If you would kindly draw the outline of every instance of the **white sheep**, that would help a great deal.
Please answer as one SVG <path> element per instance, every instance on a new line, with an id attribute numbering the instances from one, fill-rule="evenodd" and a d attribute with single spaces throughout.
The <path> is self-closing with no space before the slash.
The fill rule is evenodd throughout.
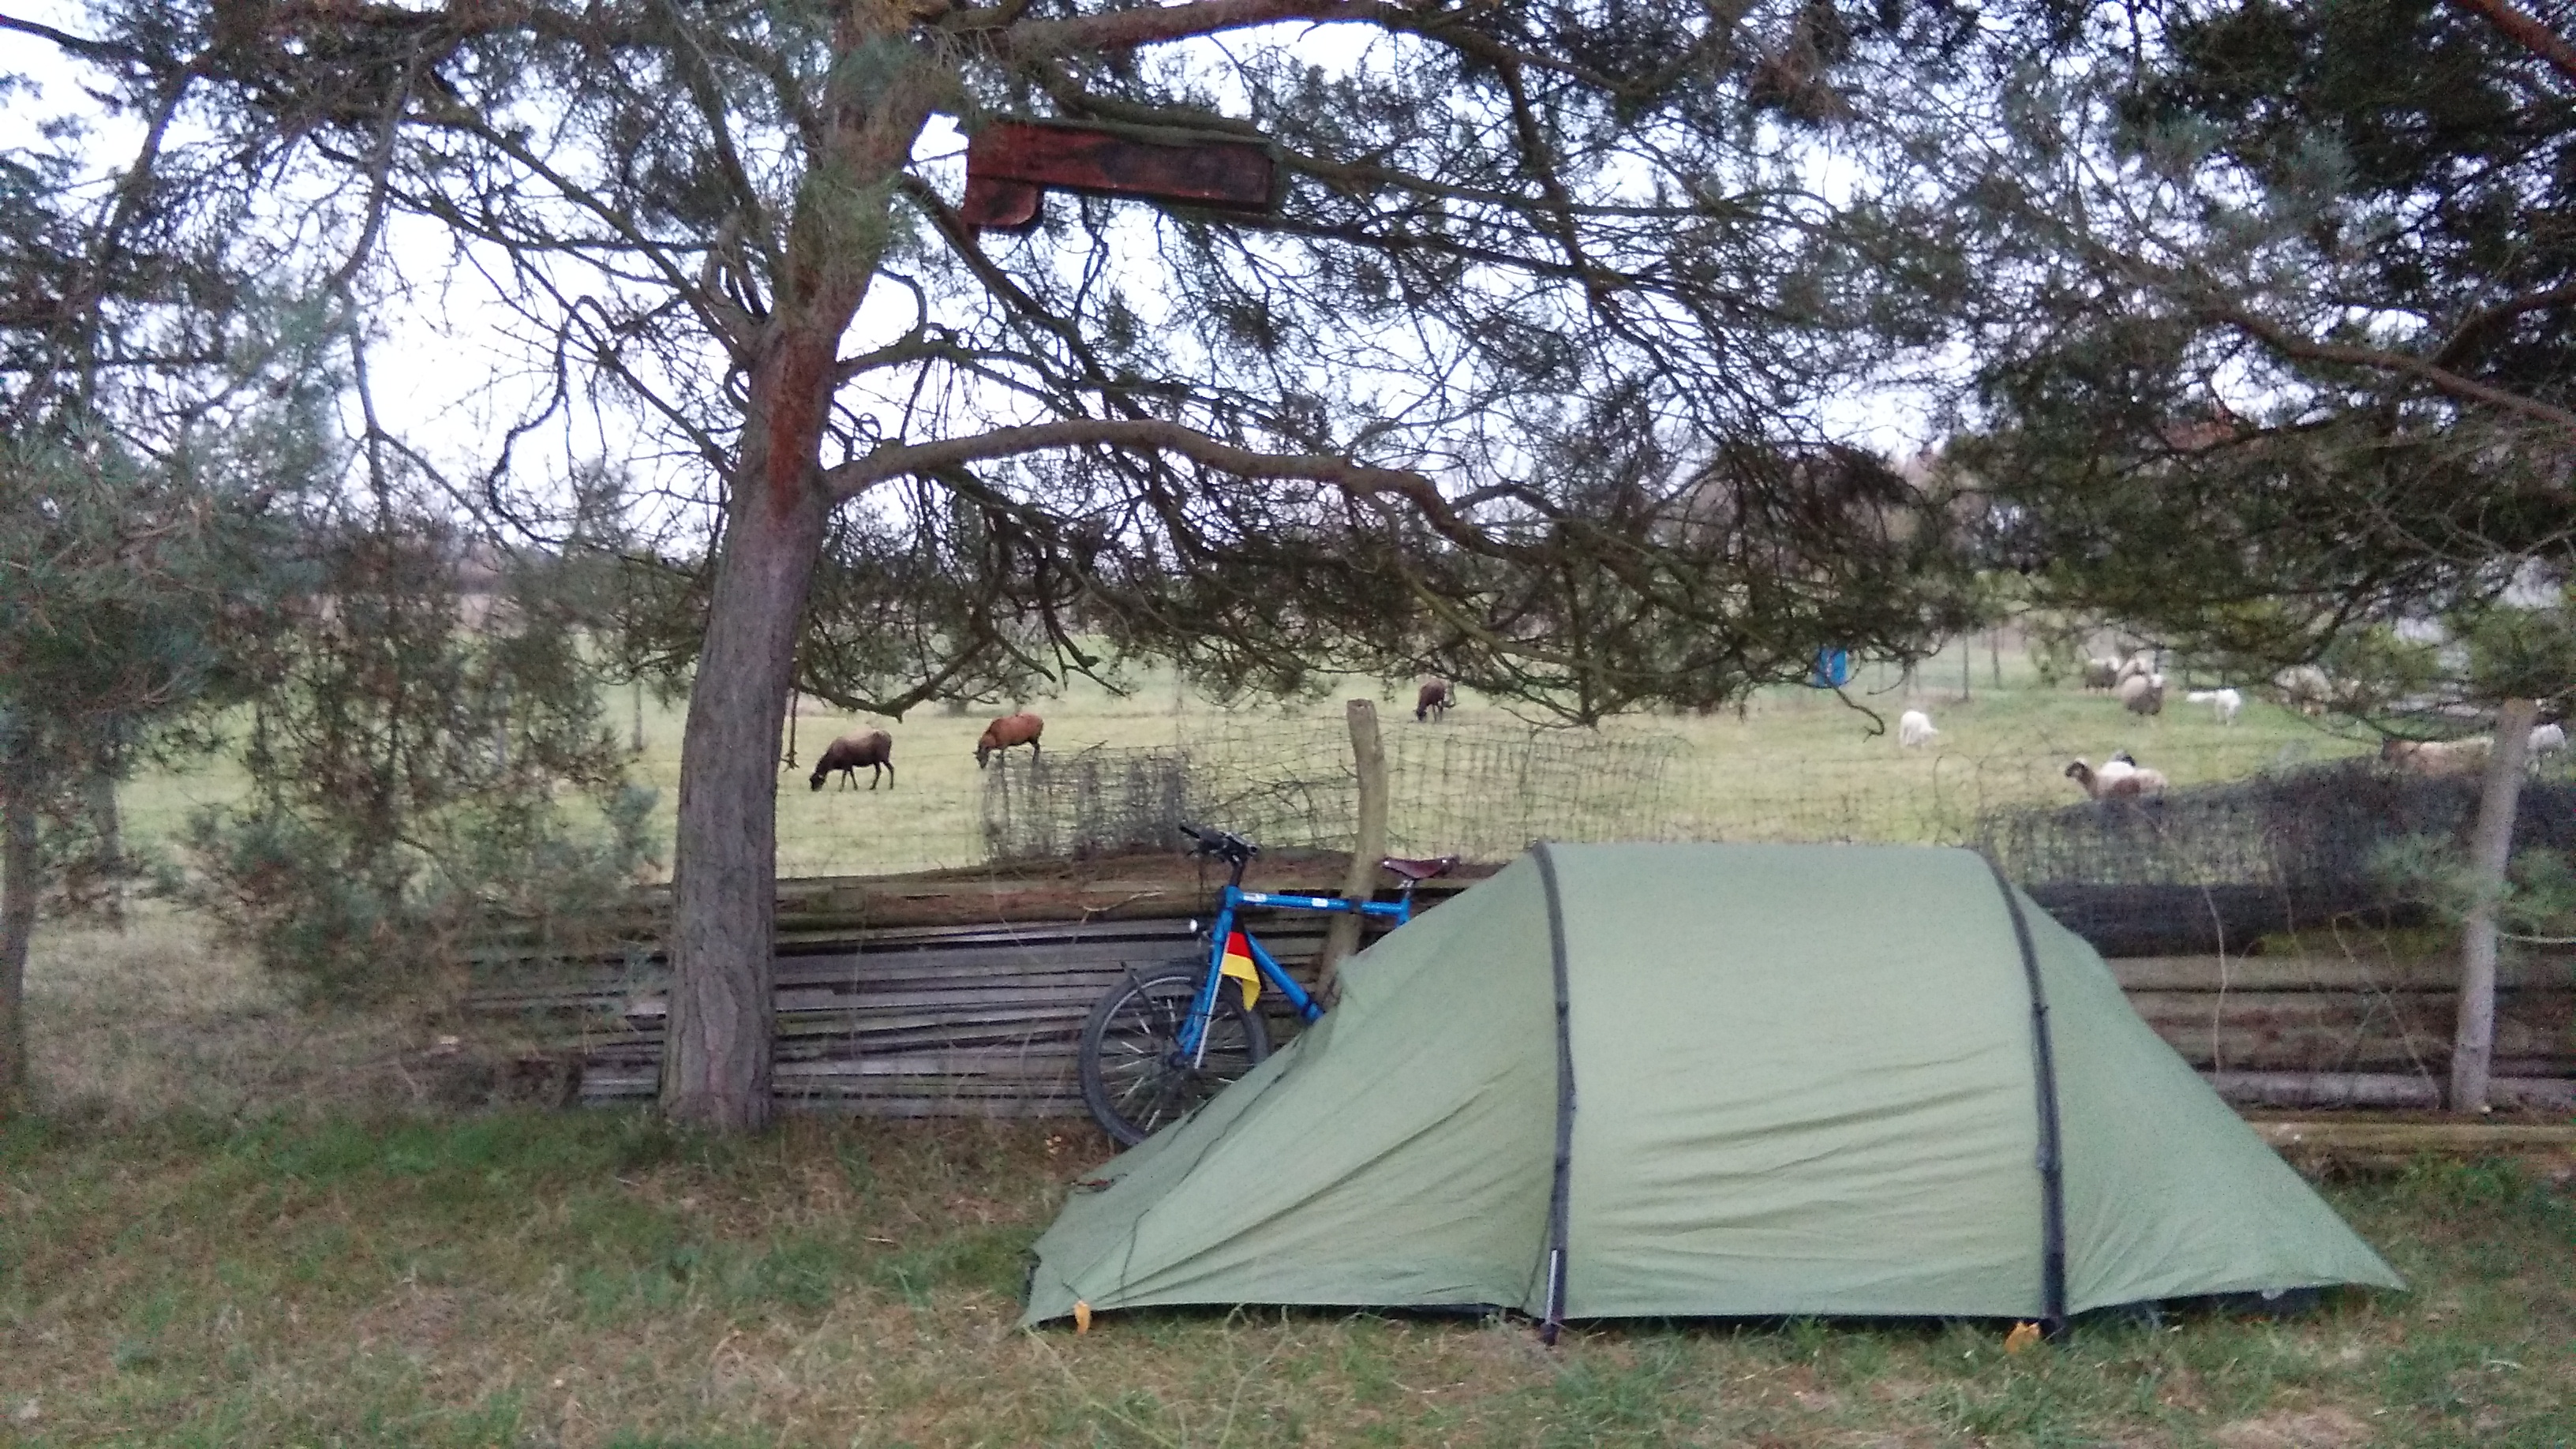
<path id="1" fill-rule="evenodd" d="M 2137 765 L 2123 752 L 2109 760 L 2099 773 L 2080 758 L 2070 763 L 2062 773 L 2073 779 L 2094 799 L 2129 798 L 2162 795 L 2167 785 L 2167 779 L 2160 771 Z"/>
<path id="2" fill-rule="evenodd" d="M 2165 678 L 2161 674 L 2133 675 L 2122 678 L 2115 692 L 2123 707 L 2131 713 L 2147 716 L 2160 714 L 2166 685 Z"/>
<path id="3" fill-rule="evenodd" d="M 2322 669 L 2314 665 L 2297 665 L 2282 670 L 2273 677 L 2273 685 L 2281 693 L 2284 703 L 2304 715 L 2320 714 L 2337 693 L 2334 682 Z"/>
<path id="4" fill-rule="evenodd" d="M 1908 709 L 1900 716 L 1898 734 L 1899 747 L 1910 749 L 1924 746 L 1939 733 L 1926 713 L 1920 710 Z"/>
<path id="5" fill-rule="evenodd" d="M 2558 721 L 2536 725 L 2529 736 L 2528 755 L 2534 762 L 2546 755 L 2562 752 L 2567 748 L 2567 737 L 2563 727 Z"/>
<path id="6" fill-rule="evenodd" d="M 2232 687 L 2210 690 L 2190 690 L 2186 696 L 2188 702 L 2196 704 L 2212 704 L 2218 723 L 2223 726 L 2232 725 L 2244 702 L 2241 693 Z"/>

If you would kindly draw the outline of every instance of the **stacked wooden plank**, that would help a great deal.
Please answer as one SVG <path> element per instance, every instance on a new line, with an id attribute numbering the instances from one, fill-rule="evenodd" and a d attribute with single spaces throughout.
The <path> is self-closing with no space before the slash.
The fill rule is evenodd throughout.
<path id="1" fill-rule="evenodd" d="M 786 1105 L 884 1116 L 1080 1114 L 1073 1064 L 1084 1016 L 1121 973 L 1201 951 L 1190 915 L 1209 901 L 1193 867 L 1166 858 L 1009 875 L 990 872 L 781 882 L 779 905 L 777 1092 Z M 2279 955 L 2133 957 L 2110 963 L 2140 1015 L 2234 1102 L 2273 1107 L 2435 1108 L 2447 1079 L 2456 969 L 2447 957 L 2394 957 L 2377 945 L 2313 939 Z M 488 974 L 469 1007 L 493 1033 L 578 1060 L 584 1102 L 649 1100 L 658 1078 L 667 973 L 653 946 L 659 932 L 650 907 L 640 909 L 624 946 L 566 963 L 531 941 L 497 941 L 482 954 Z M 2494 1070 L 2499 1104 L 2576 1109 L 2576 957 L 2558 953 L 2509 962 L 2502 973 Z M 1292 967 L 1302 969 L 1321 941 L 1320 916 L 1255 916 L 1254 928 Z M 1329 889 L 1339 858 L 1268 862 L 1255 884 L 1270 889 Z M 1274 1038 L 1293 1034 L 1294 1022 L 1273 1017 Z"/>
<path id="2" fill-rule="evenodd" d="M 2290 1107 L 2432 1108 L 2441 1105 L 2456 1010 L 2456 963 L 2447 956 L 2399 958 L 2372 949 L 2332 954 L 2125 958 L 2109 962 L 2135 1009 L 2181 1054 L 2239 1104 Z M 2494 1060 L 2495 1100 L 2502 1104 L 2560 1109 L 2576 1107 L 2576 959 L 2552 954 L 2509 962 L 2500 970 Z"/>
<path id="3" fill-rule="evenodd" d="M 782 1106 L 889 1116 L 1045 1116 L 1082 1112 L 1074 1065 L 1081 1030 L 1092 1005 L 1125 974 L 1204 950 L 1191 919 L 1165 919 L 884 929 L 819 950 L 810 939 L 782 952 L 775 971 L 776 1049 L 773 1083 Z M 667 1010 L 667 967 L 655 958 L 516 970 L 477 989 L 469 1007 L 483 1021 L 580 1060 L 580 1101 L 597 1105 L 649 1100 L 656 1092 Z M 1322 941 L 1320 917 L 1254 922 L 1265 944 L 1294 972 L 1304 972 Z M 1291 1034 L 1294 1023 L 1273 1020 L 1274 1037 Z"/>

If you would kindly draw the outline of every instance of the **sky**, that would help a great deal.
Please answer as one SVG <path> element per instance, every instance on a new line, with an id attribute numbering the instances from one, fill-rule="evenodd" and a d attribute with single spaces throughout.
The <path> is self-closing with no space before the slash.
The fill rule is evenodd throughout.
<path id="1" fill-rule="evenodd" d="M 543 387 L 542 354 L 514 331 L 515 320 L 474 265 L 461 265 L 448 235 L 424 220 L 396 217 L 384 236 L 384 273 L 408 286 L 410 304 L 375 313 L 367 348 L 369 390 L 379 418 L 454 477 L 473 477 L 489 464 L 503 429 Z M 38 123 L 55 115 L 79 115 L 95 127 L 88 149 L 105 165 L 120 164 L 132 154 L 141 130 L 131 119 L 107 117 L 81 87 L 82 68 L 40 39 L 0 31 L 0 70 L 32 77 L 39 93 L 15 97 L 0 114 L 0 147 L 32 144 Z M 578 408 L 518 445 L 517 464 L 543 477 L 561 478 L 581 461 L 605 458 L 626 463 L 642 484 L 693 489 L 694 461 L 662 459 L 640 447 L 641 421 L 612 408 Z M 1898 458 L 1927 442 L 1916 411 L 1890 395 L 1871 395 L 1832 400 L 1822 410 L 1829 429 Z M 949 117 L 935 117 L 914 151 L 917 169 L 952 198 L 962 191 L 964 138 Z M 879 289 L 843 344 L 846 355 L 897 334 L 911 314 L 891 288 Z M 1368 40 L 1352 28 L 1308 27 L 1296 37 L 1301 55 L 1329 69 L 1355 65 Z M 78 34 L 86 28 L 80 6 L 67 0 L 16 0 L 9 12 Z M 1821 145 L 1814 154 L 1813 185 L 1830 197 L 1848 189 L 1851 171 L 1843 159 Z M 354 434 L 361 425 L 356 397 L 344 400 L 345 421 Z"/>

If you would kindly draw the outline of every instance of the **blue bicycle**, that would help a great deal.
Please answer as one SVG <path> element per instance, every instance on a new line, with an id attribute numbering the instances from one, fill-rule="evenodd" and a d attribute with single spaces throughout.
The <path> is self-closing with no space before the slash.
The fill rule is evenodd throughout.
<path id="1" fill-rule="evenodd" d="M 1325 1008 L 1296 982 L 1252 933 L 1236 925 L 1241 907 L 1260 907 L 1381 918 L 1400 924 L 1410 918 L 1414 886 L 1452 870 L 1456 856 L 1425 860 L 1386 858 L 1380 864 L 1401 881 L 1395 901 L 1245 891 L 1240 881 L 1258 846 L 1230 832 L 1183 823 L 1179 828 L 1196 842 L 1193 853 L 1226 860 L 1230 871 L 1204 958 L 1182 958 L 1130 974 L 1094 1005 L 1079 1046 L 1079 1072 L 1085 1103 L 1105 1131 L 1122 1146 L 1138 1144 L 1160 1127 L 1181 1118 L 1267 1057 L 1270 1043 L 1257 1002 L 1264 987 L 1275 990 L 1307 1024 L 1319 1019 Z"/>

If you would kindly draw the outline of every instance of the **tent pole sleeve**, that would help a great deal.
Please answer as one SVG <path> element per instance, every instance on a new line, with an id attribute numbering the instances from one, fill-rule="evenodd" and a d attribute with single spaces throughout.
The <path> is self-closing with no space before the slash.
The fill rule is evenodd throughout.
<path id="1" fill-rule="evenodd" d="M 1567 940 L 1559 883 L 1551 850 L 1544 841 L 1534 846 L 1548 912 L 1554 993 L 1558 1078 L 1556 1137 L 1548 1221 L 1548 1247 L 1545 1264 L 1546 1284 L 1540 1338 L 1547 1345 L 1555 1344 L 1564 1318 L 1569 1212 L 1571 1147 L 1576 1086 L 1570 1044 Z"/>
<path id="2" fill-rule="evenodd" d="M 2067 1322 L 2064 1203 L 2061 1129 L 2048 1008 L 2032 935 L 2020 902 L 1995 861 L 1986 859 L 2011 918 L 2027 985 L 2034 1041 L 2034 1073 L 2038 1102 L 2038 1163 L 2043 1199 L 2043 1330 L 2053 1342 L 2065 1334 Z"/>

